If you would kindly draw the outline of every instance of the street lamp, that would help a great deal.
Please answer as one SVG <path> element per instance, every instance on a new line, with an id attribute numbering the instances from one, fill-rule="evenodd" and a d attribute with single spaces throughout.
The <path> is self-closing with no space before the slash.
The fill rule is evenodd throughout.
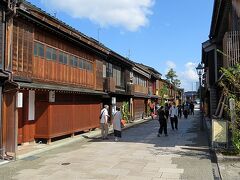
<path id="1" fill-rule="evenodd" d="M 197 73 L 199 77 L 199 87 L 200 101 L 200 112 L 201 110 L 200 114 L 201 112 L 200 121 L 201 121 L 200 125 L 200 129 L 202 130 L 204 129 L 203 122 L 202 109 L 203 111 L 202 107 L 203 109 L 202 104 L 202 100 L 201 85 L 201 79 L 203 74 L 204 68 L 202 64 L 200 62 L 196 68 Z"/>

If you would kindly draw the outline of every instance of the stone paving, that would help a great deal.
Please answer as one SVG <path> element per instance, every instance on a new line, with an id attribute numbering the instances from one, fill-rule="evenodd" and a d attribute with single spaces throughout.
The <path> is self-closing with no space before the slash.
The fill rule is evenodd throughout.
<path id="1" fill-rule="evenodd" d="M 239 160 L 237 161 L 233 161 L 219 162 L 219 167 L 221 174 L 223 180 L 239 180 L 240 178 L 240 162 Z"/>
<path id="2" fill-rule="evenodd" d="M 112 135 L 109 140 L 102 141 L 98 138 L 90 138 L 64 146 L 22 159 L 15 162 L 4 165 L 0 168 L 0 180 L 17 179 L 24 180 L 28 179 L 39 180 L 75 180 L 82 179 L 86 180 L 91 179 L 114 179 L 137 180 L 184 179 L 200 179 L 213 180 L 212 167 L 208 147 L 207 138 L 205 133 L 199 131 L 199 119 L 190 116 L 190 119 L 179 119 L 179 131 L 173 131 L 168 128 L 169 136 L 156 137 L 159 126 L 158 121 L 154 120 L 138 125 L 123 131 L 123 137 L 120 142 L 114 142 Z"/>

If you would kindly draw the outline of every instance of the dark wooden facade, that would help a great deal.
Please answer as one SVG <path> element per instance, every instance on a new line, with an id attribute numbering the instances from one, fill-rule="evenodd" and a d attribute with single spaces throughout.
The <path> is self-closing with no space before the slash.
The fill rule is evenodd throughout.
<path id="1" fill-rule="evenodd" d="M 95 82 L 96 82 L 93 67 L 95 68 L 93 64 L 96 57 L 89 52 L 83 50 L 79 47 L 73 45 L 66 40 L 62 40 L 62 38 L 58 37 L 52 33 L 45 30 L 40 27 L 34 26 L 29 22 L 23 21 L 16 19 L 13 25 L 13 51 L 12 68 L 14 76 L 18 76 L 24 79 L 33 81 L 34 80 L 49 83 L 71 84 L 86 87 L 92 89 L 96 87 Z M 47 48 L 55 51 L 56 58 L 52 59 L 46 59 Z M 67 58 L 67 63 L 61 63 L 60 61 L 61 53 L 65 54 Z M 80 68 L 80 63 L 84 63 L 92 67 L 91 70 L 84 68 Z M 71 58 L 77 58 L 75 63 L 77 63 L 76 66 L 70 65 Z M 40 50 L 37 48 L 43 48 L 42 56 L 38 54 L 40 52 L 33 52 Z M 42 47 L 36 47 L 37 45 Z"/>
<path id="2" fill-rule="evenodd" d="M 240 0 L 233 0 L 219 1 L 215 0 L 214 3 L 213 13 L 210 31 L 209 40 L 205 41 L 202 45 L 202 62 L 205 66 L 205 70 L 203 78 L 203 83 L 205 87 L 205 91 L 204 94 L 206 95 L 204 100 L 205 104 L 205 109 L 206 115 L 210 116 L 214 115 L 217 109 L 218 103 L 221 98 L 221 89 L 218 88 L 217 84 L 219 79 L 222 75 L 220 71 L 222 67 L 229 67 L 233 66 L 237 63 L 239 63 L 240 52 L 239 49 L 240 44 L 239 37 L 239 32 L 240 28 L 239 23 L 239 10 Z"/>
<path id="3" fill-rule="evenodd" d="M 21 144 L 39 139 L 48 139 L 49 141 L 53 138 L 86 130 L 93 129 L 99 126 L 99 114 L 103 104 L 108 104 L 111 108 L 110 114 L 114 107 L 118 106 L 122 106 L 124 102 L 129 103 L 129 109 L 132 119 L 142 118 L 143 114 L 146 114 L 148 100 L 156 95 L 156 78 L 151 78 L 151 72 L 143 68 L 136 67 L 136 64 L 104 46 L 93 39 L 88 37 L 35 7 L 24 1 L 20 4 L 16 12 L 8 22 L 5 35 L 6 43 L 3 69 L 8 70 L 9 75 L 8 80 L 13 84 L 13 88 L 5 89 L 10 91 L 4 92 L 3 101 L 3 139 L 4 143 L 10 145 L 6 148 L 10 151 L 14 151 L 16 143 Z M 15 108 L 18 101 L 22 101 L 22 107 Z M 1 28 L 4 24 L 0 24 L 0 43 L 2 38 Z M 50 100 L 50 93 L 54 93 L 54 100 Z M 17 98 L 22 92 L 22 99 Z M 112 103 L 115 98 L 115 104 Z"/>
<path id="4" fill-rule="evenodd" d="M 55 22 L 51 17 L 46 17 L 46 15 L 40 12 L 34 12 L 32 17 L 30 17 L 20 10 L 18 16 L 14 17 L 12 22 L 8 24 L 7 39 L 7 45 L 5 68 L 12 71 L 14 80 L 18 83 L 25 82 L 25 86 L 20 86 L 19 92 L 23 93 L 23 106 L 17 109 L 17 115 L 18 129 L 18 136 L 17 140 L 18 144 L 33 141 L 39 138 L 51 139 L 55 137 L 95 128 L 99 126 L 99 120 L 98 116 L 101 106 L 101 92 L 97 96 L 93 92 L 103 91 L 103 83 L 102 70 L 103 60 L 106 53 L 102 48 L 95 45 L 96 43 L 89 40 L 87 42 L 87 37 L 80 37 L 83 41 L 73 41 L 71 35 L 61 36 L 62 33 L 68 29 L 60 23 L 61 29 L 54 31 L 51 28 L 51 24 Z M 35 91 L 34 112 L 35 118 L 29 121 L 29 91 Z M 55 102 L 49 102 L 49 91 L 55 91 Z M 8 116 L 14 112 L 12 108 L 6 108 L 5 115 Z M 57 86 L 65 87 L 65 91 L 60 91 L 57 87 L 49 89 L 45 87 Z M 39 83 L 39 87 L 31 87 L 35 83 Z M 41 24 L 44 16 L 47 23 Z M 72 90 L 72 88 L 80 88 L 78 92 Z M 32 7 L 26 6 L 32 12 Z"/>
<path id="5" fill-rule="evenodd" d="M 143 68 L 137 65 L 133 68 L 133 82 L 132 87 L 133 93 L 133 119 L 137 119 L 145 117 L 147 114 L 147 102 L 149 98 L 148 91 L 149 93 L 149 88 L 150 76 L 151 78 L 150 73 Z"/>
<path id="6" fill-rule="evenodd" d="M 144 98 L 134 98 L 133 103 L 134 110 L 133 111 L 134 115 L 134 119 L 140 119 L 144 117 L 145 117 L 146 113 L 146 105 L 147 107 L 146 99 Z"/>
<path id="7" fill-rule="evenodd" d="M 36 108 L 38 109 L 36 116 L 37 121 L 35 131 L 35 138 L 44 138 L 49 139 L 60 136 L 90 129 L 94 128 L 99 127 L 99 118 L 98 120 L 100 110 L 100 106 L 101 102 L 99 97 L 91 97 L 79 95 L 75 95 L 73 96 L 70 94 L 67 95 L 62 93 L 56 95 L 56 103 L 50 103 L 47 101 L 37 100 L 36 104 Z M 42 95 L 38 97 L 43 97 Z"/>

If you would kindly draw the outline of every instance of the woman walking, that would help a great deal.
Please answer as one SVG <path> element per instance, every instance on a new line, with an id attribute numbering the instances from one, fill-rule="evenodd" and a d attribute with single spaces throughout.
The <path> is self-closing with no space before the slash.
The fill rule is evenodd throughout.
<path id="1" fill-rule="evenodd" d="M 120 140 L 118 139 L 121 138 L 121 122 L 122 116 L 120 110 L 119 106 L 118 108 L 117 106 L 116 111 L 113 118 L 113 127 L 114 131 L 115 141 L 116 141 Z"/>
<path id="2" fill-rule="evenodd" d="M 165 136 L 168 136 L 167 131 L 167 122 L 166 111 L 165 113 L 164 108 L 162 105 L 158 111 L 159 119 L 160 126 L 158 134 L 158 138 L 159 137 L 161 136 L 163 131 L 164 131 Z"/>

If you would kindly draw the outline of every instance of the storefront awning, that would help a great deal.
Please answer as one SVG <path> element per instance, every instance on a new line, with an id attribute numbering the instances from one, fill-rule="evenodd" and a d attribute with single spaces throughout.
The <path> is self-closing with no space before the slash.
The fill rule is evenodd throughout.
<path id="1" fill-rule="evenodd" d="M 29 88 L 43 90 L 52 90 L 57 91 L 74 92 L 84 94 L 101 95 L 107 95 L 107 93 L 99 91 L 97 91 L 89 89 L 84 89 L 84 88 L 68 86 L 60 85 L 47 84 L 41 83 L 30 83 L 22 82 L 18 82 L 16 83 L 20 86 L 20 90 L 22 88 Z"/>

